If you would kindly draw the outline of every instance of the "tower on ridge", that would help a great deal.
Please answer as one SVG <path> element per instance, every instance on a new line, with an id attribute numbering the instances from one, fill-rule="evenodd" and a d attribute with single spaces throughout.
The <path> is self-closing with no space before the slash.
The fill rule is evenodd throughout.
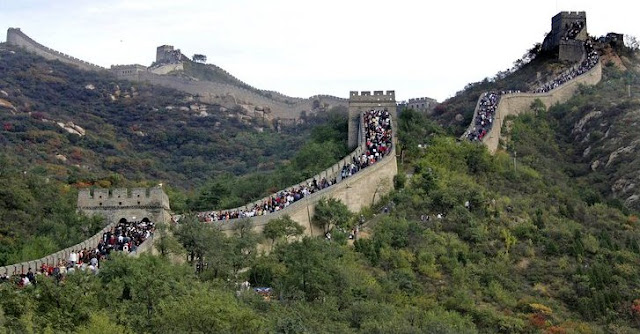
<path id="1" fill-rule="evenodd" d="M 573 12 L 564 11 L 559 13 L 552 18 L 552 27 L 551 31 L 546 37 L 541 48 L 545 51 L 552 52 L 557 51 L 560 60 L 573 62 L 580 61 L 584 52 L 584 42 L 588 39 L 586 15 L 585 11 Z"/>
<path id="2" fill-rule="evenodd" d="M 157 47 L 156 58 L 156 63 L 161 64 L 174 63 L 182 61 L 182 55 L 180 49 L 174 49 L 174 46 L 170 45 L 162 45 Z"/>
<path id="3" fill-rule="evenodd" d="M 374 91 L 372 96 L 371 91 L 363 91 L 359 93 L 358 91 L 351 91 L 350 94 L 348 112 L 349 116 L 348 123 L 348 143 L 349 149 L 353 149 L 359 145 L 360 121 L 360 113 L 374 109 L 383 109 L 390 112 L 394 123 L 396 119 L 396 109 L 395 91 L 390 90 L 388 91 Z"/>

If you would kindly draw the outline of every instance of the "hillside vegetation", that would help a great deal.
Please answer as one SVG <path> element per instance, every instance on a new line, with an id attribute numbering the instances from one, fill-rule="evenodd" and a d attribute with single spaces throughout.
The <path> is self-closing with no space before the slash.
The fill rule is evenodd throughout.
<path id="1" fill-rule="evenodd" d="M 637 333 L 640 316 L 640 268 L 635 265 L 640 259 L 638 216 L 584 196 L 582 186 L 562 170 L 553 167 L 558 163 L 540 150 L 530 154 L 539 158 L 535 166 L 521 161 L 515 169 L 511 158 L 502 151 L 492 157 L 482 145 L 462 142 L 430 130 L 438 127 L 416 112 L 403 111 L 399 124 L 401 137 L 423 137 L 428 148 L 411 150 L 405 144 L 405 168 L 414 171 L 406 183 L 398 176 L 398 190 L 382 202 L 390 211 L 382 214 L 379 207 L 361 212 L 372 235 L 349 246 L 337 228 L 331 241 L 309 238 L 289 243 L 281 241 L 289 232 L 273 233 L 271 254 L 259 256 L 255 246 L 261 237 L 247 231 L 247 221 L 237 221 L 235 235 L 227 237 L 212 226 L 187 217 L 173 238 L 165 234 L 159 248 L 165 256 L 195 254 L 205 260 L 194 275 L 192 266 L 171 264 L 165 257 L 144 256 L 138 260 L 117 256 L 104 264 L 98 276 L 87 274 L 70 275 L 61 285 L 44 279 L 36 286 L 17 291 L 7 284 L 0 288 L 0 303 L 8 330 L 94 332 L 107 327 L 124 331 L 158 333 L 172 332 L 383 333 Z M 513 138 L 517 146 L 535 139 L 539 124 L 525 118 L 517 125 L 521 135 Z M 246 280 L 254 286 L 270 286 L 273 290 L 269 301 L 234 284 Z M 359 220 L 357 216 L 340 214 L 335 223 L 347 229 Z M 545 112 L 530 117 L 544 122 Z M 339 206 L 331 205 L 334 215 L 342 211 Z M 274 227 L 286 223 L 273 221 Z"/>
<path id="2" fill-rule="evenodd" d="M 163 183 L 175 212 L 229 208 L 242 205 L 316 174 L 346 155 L 346 111 L 336 110 L 305 117 L 299 125 L 282 127 L 280 132 L 260 119 L 249 119 L 241 107 L 229 111 L 219 106 L 199 103 L 192 96 L 170 89 L 118 80 L 107 74 L 81 71 L 57 61 L 49 61 L 8 45 L 0 45 L 0 161 L 3 166 L 0 176 L 3 194 L 0 198 L 0 265 L 36 259 L 86 239 L 101 228 L 102 222 L 88 220 L 75 214 L 77 189 L 83 187 L 113 187 L 152 186 Z"/>
<path id="3" fill-rule="evenodd" d="M 101 264 L 99 275 L 80 272 L 60 280 L 41 277 L 37 284 L 20 289 L 9 283 L 0 285 L 0 324 L 6 332 L 143 333 L 458 333 L 638 333 L 640 327 L 640 223 L 632 194 L 636 194 L 638 131 L 634 130 L 638 108 L 638 55 L 617 53 L 626 70 L 606 64 L 601 84 L 583 88 L 565 104 L 547 107 L 534 102 L 529 112 L 505 123 L 504 149 L 491 156 L 481 144 L 462 141 L 423 114 L 404 109 L 396 125 L 401 163 L 394 190 L 376 206 L 354 214 L 338 201 L 322 201 L 312 221 L 323 227 L 332 222 L 332 239 L 301 237 L 286 216 L 268 223 L 264 237 L 251 232 L 249 220 L 236 220 L 231 237 L 187 214 L 171 235 L 160 229 L 159 256 L 144 255 L 137 259 L 116 255 Z M 319 152 L 327 153 L 318 139 L 340 135 L 343 127 L 336 117 L 335 125 L 318 127 L 300 152 L 300 163 L 311 160 Z M 232 203 L 239 194 L 218 191 L 233 182 L 209 182 L 199 198 L 210 204 L 205 195 L 218 195 L 218 203 Z M 451 115 L 467 101 L 477 99 L 476 87 L 471 87 L 449 102 Z M 368 236 L 348 243 L 347 233 L 360 222 Z M 241 285 L 245 280 L 255 287 L 271 287 L 266 299 Z M 531 75 L 524 67 L 503 79 Z M 9 189 L 5 198 L 18 195 L 22 184 Z M 246 186 L 262 184 L 261 179 L 247 178 Z M 263 254 L 257 250 L 262 241 L 271 252 Z M 196 207 L 195 196 L 184 203 Z M 338 139 L 328 147 L 342 148 Z M 540 68 L 549 66 L 542 59 L 538 58 Z M 168 259 L 183 259 L 180 265 Z M 47 212 L 45 206 L 33 212 Z"/>
<path id="4" fill-rule="evenodd" d="M 55 178 L 73 183 L 95 183 L 102 180 L 101 186 L 118 186 L 117 178 L 138 182 L 163 182 L 179 189 L 190 189 L 205 182 L 213 176 L 226 172 L 236 175 L 258 170 L 273 170 L 278 164 L 291 158 L 304 142 L 313 126 L 326 122 L 326 118 L 307 117 L 305 124 L 294 127 L 285 127 L 279 133 L 260 119 L 253 119 L 240 107 L 228 111 L 219 106 L 199 103 L 192 96 L 170 89 L 118 80 L 107 74 L 81 71 L 59 62 L 47 60 L 3 44 L 0 48 L 0 111 L 0 141 L 7 152 L 15 153 L 17 163 L 27 169 L 38 169 Z"/>

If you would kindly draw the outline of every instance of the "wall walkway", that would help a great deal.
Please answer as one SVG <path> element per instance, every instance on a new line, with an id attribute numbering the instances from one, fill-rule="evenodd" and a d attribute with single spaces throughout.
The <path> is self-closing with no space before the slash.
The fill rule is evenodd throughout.
<path id="1" fill-rule="evenodd" d="M 19 46 L 31 52 L 50 60 L 58 60 L 64 63 L 72 65 L 84 70 L 95 71 L 106 71 L 107 69 L 102 67 L 79 59 L 52 49 L 38 43 L 25 34 L 18 28 L 9 28 L 7 32 L 7 43 L 13 45 Z"/>
<path id="2" fill-rule="evenodd" d="M 335 164 L 318 174 L 298 184 L 284 189 L 288 189 L 302 185 L 306 185 L 314 179 L 336 179 L 340 182 L 314 193 L 298 201 L 279 211 L 261 216 L 249 218 L 252 222 L 256 232 L 261 232 L 269 220 L 276 219 L 284 215 L 288 215 L 305 229 L 304 234 L 314 236 L 323 235 L 323 231 L 319 228 L 312 225 L 311 220 L 314 214 L 315 205 L 322 198 L 334 198 L 343 202 L 351 211 L 356 212 L 365 207 L 370 206 L 393 189 L 393 178 L 397 173 L 397 163 L 395 153 L 395 129 L 392 124 L 394 137 L 392 149 L 383 159 L 345 179 L 339 179 L 342 168 L 346 163 L 351 163 L 353 158 L 362 155 L 366 150 L 366 143 L 363 131 L 359 133 L 359 144 L 353 152 Z M 17 275 L 27 272 L 30 267 L 36 272 L 43 264 L 56 265 L 61 260 L 67 260 L 73 250 L 89 249 L 97 247 L 104 233 L 117 225 L 118 221 L 113 221 L 92 237 L 80 243 L 37 260 L 29 261 L 3 267 L 0 267 L 0 274 Z M 136 257 L 145 252 L 153 251 L 153 236 L 140 245 L 136 251 L 129 254 Z M 241 219 L 213 222 L 229 235 L 233 233 L 233 222 Z M 226 211 L 249 209 L 269 198 L 269 196 L 262 199 L 238 208 Z M 364 128 L 362 115 L 360 129 Z M 137 216 L 142 216 L 139 212 Z"/>
<path id="3" fill-rule="evenodd" d="M 510 115 L 518 115 L 521 113 L 529 111 L 532 103 L 538 99 L 547 107 L 568 101 L 575 93 L 578 89 L 580 85 L 594 85 L 600 82 L 602 75 L 602 66 L 600 60 L 591 70 L 579 76 L 548 92 L 542 93 L 513 93 L 501 95 L 497 108 L 491 129 L 482 140 L 492 155 L 497 151 L 503 123 L 505 118 Z M 480 100 L 488 93 L 484 93 L 479 97 L 471 123 L 461 138 L 465 140 L 475 124 L 475 120 L 478 114 L 480 106 Z"/>

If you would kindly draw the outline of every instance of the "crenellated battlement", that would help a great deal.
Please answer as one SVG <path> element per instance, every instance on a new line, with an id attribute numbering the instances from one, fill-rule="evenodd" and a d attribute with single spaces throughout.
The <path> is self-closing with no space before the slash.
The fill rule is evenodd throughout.
<path id="1" fill-rule="evenodd" d="M 371 91 L 360 91 L 362 92 L 355 91 L 351 91 L 349 101 L 395 101 L 395 91 L 389 90 L 385 92 L 383 91 L 373 91 L 373 95 Z"/>
<path id="2" fill-rule="evenodd" d="M 567 40 L 572 40 L 585 41 L 588 37 L 586 12 L 582 11 L 564 11 L 553 16 L 552 21 L 551 30 L 543 42 L 543 50 L 549 51 L 553 51 L 560 47 L 560 60 L 566 60 L 575 61 L 575 52 L 569 52 L 570 50 L 563 50 L 563 45 L 568 45 Z M 568 52 L 568 56 L 563 56 L 563 51 Z M 568 33 L 575 29 L 572 34 Z M 581 27 L 578 29 L 575 27 Z"/>
<path id="3" fill-rule="evenodd" d="M 418 111 L 428 112 L 432 110 L 439 103 L 435 99 L 427 97 L 421 97 L 417 98 L 410 98 L 404 105 L 404 107 Z"/>
<path id="4" fill-rule="evenodd" d="M 395 121 L 397 107 L 394 90 L 387 90 L 385 94 L 383 90 L 373 91 L 373 95 L 371 91 L 350 91 L 349 106 L 348 133 L 348 145 L 350 149 L 352 149 L 359 145 L 360 138 L 358 135 L 360 132 L 360 113 L 374 109 L 384 109 L 390 112 L 393 120 Z"/>
<path id="5" fill-rule="evenodd" d="M 139 72 L 145 72 L 149 69 L 146 66 L 138 64 L 131 64 L 129 65 L 112 65 L 110 69 L 112 73 L 116 75 L 116 77 L 120 79 L 124 79 L 139 80 Z"/>
<path id="6" fill-rule="evenodd" d="M 20 28 L 8 28 L 6 40 L 8 44 L 18 46 L 38 55 L 50 60 L 58 60 L 64 63 L 76 66 L 80 69 L 94 71 L 101 71 L 106 69 L 102 67 L 79 59 L 52 49 L 38 43 L 20 30 Z"/>
<path id="7" fill-rule="evenodd" d="M 409 98 L 408 103 L 419 103 L 432 102 L 437 103 L 437 100 L 427 97 L 422 97 L 418 98 Z"/>
<path id="8" fill-rule="evenodd" d="M 91 189 L 80 189 L 78 196 L 78 209 L 111 208 L 144 207 L 155 206 L 159 206 L 169 210 L 169 201 L 168 197 L 164 192 L 161 187 L 155 187 L 151 188 L 135 188 L 129 189 L 125 188 L 105 189 L 101 188 Z"/>

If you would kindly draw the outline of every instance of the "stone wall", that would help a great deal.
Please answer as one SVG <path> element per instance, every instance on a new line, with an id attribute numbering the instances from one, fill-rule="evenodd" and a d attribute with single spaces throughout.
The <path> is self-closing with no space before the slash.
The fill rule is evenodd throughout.
<path id="1" fill-rule="evenodd" d="M 510 115 L 519 115 L 520 113 L 529 111 L 532 103 L 537 99 L 541 100 L 547 108 L 558 103 L 563 103 L 570 99 L 578 89 L 580 85 L 594 85 L 600 82 L 602 75 L 602 66 L 599 61 L 589 72 L 585 73 L 562 85 L 546 93 L 517 93 L 502 95 L 496 111 L 492 128 L 482 140 L 492 154 L 496 152 L 499 144 L 503 122 L 505 118 Z M 477 114 L 478 106 L 474 112 L 474 119 Z"/>
<path id="2" fill-rule="evenodd" d="M 340 179 L 340 173 L 343 166 L 351 162 L 353 158 L 362 155 L 366 148 L 364 133 L 360 131 L 358 137 L 358 145 L 353 152 L 322 172 L 286 189 L 309 184 L 314 179 L 337 179 L 337 183 L 302 199 L 277 212 L 262 216 L 250 218 L 256 232 L 261 232 L 269 220 L 288 215 L 305 229 L 305 235 L 318 236 L 323 234 L 322 230 L 311 223 L 316 204 L 321 199 L 335 198 L 342 201 L 353 213 L 373 204 L 393 189 L 393 179 L 397 172 L 397 165 L 395 145 L 385 157 L 375 164 L 364 169 L 346 179 Z M 167 222 L 171 221 L 169 199 L 160 186 L 149 189 L 144 188 L 124 189 L 83 189 L 78 192 L 78 210 L 89 215 L 99 214 L 106 218 L 108 225 L 94 236 L 80 243 L 40 259 L 7 266 L 0 268 L 0 274 L 15 275 L 28 272 L 28 268 L 39 269 L 43 263 L 55 266 L 59 260 L 66 260 L 72 251 L 97 247 L 102 235 L 118 224 L 121 217 L 130 220 L 141 220 L 146 217 L 155 222 Z M 129 255 L 136 257 L 145 252 L 153 252 L 154 235 Z M 233 221 L 216 222 L 227 235 L 233 234 Z M 269 198 L 268 196 L 262 199 L 232 210 L 247 210 Z M 364 120 L 360 116 L 358 128 L 362 129 Z"/>
<path id="3" fill-rule="evenodd" d="M 370 206 L 393 189 L 393 178 L 397 173 L 397 163 L 394 148 L 385 158 L 373 165 L 340 182 L 293 203 L 286 208 L 277 212 L 261 216 L 250 218 L 257 232 L 261 232 L 269 220 L 276 219 L 284 215 L 288 215 L 305 229 L 305 235 L 318 236 L 323 235 L 323 231 L 311 223 L 315 210 L 315 206 L 321 198 L 334 198 L 343 202 L 352 212 L 356 212 L 365 207 Z M 233 221 L 215 222 L 229 235 L 233 233 Z M 333 167 L 319 175 L 324 175 L 336 169 Z"/>
<path id="4" fill-rule="evenodd" d="M 558 59 L 562 61 L 575 62 L 580 62 L 583 58 L 586 53 L 583 41 L 577 40 L 560 40 Z"/>
<path id="5" fill-rule="evenodd" d="M 587 38 L 587 26 L 586 13 L 582 11 L 580 12 L 560 12 L 552 18 L 552 29 L 544 41 L 543 45 L 543 49 L 548 51 L 553 50 L 559 46 L 561 41 L 566 34 L 568 27 L 575 22 L 582 22 L 584 25 L 582 31 L 574 39 L 585 41 Z"/>
<path id="6" fill-rule="evenodd" d="M 395 91 L 374 91 L 372 95 L 370 91 L 363 91 L 359 93 L 358 91 L 351 91 L 349 99 L 348 138 L 348 147 L 351 149 L 355 148 L 359 143 L 359 132 L 361 131 L 359 127 L 361 117 L 361 113 L 367 111 L 374 109 L 384 109 L 390 112 L 393 120 L 396 121 L 397 107 L 395 96 Z"/>
<path id="7" fill-rule="evenodd" d="M 339 98 L 325 95 L 319 95 L 306 99 L 294 104 L 289 104 L 271 99 L 254 91 L 233 85 L 207 81 L 189 80 L 191 79 L 156 74 L 148 71 L 140 71 L 132 74 L 119 76 L 119 78 L 140 82 L 146 82 L 153 85 L 158 85 L 175 89 L 194 95 L 198 95 L 202 102 L 211 103 L 220 103 L 223 98 L 232 98 L 235 104 L 250 105 L 265 107 L 270 109 L 271 113 L 271 118 L 299 118 L 302 111 L 310 111 L 313 109 L 312 102 L 317 99 L 322 103 L 326 103 L 332 106 L 336 106 L 341 105 L 346 106 L 346 99 Z"/>
<path id="8" fill-rule="evenodd" d="M 57 265 L 60 260 L 66 261 L 72 251 L 78 251 L 84 249 L 96 248 L 102 237 L 103 233 L 105 233 L 115 226 L 117 222 L 108 225 L 100 231 L 90 238 L 82 242 L 47 256 L 36 260 L 24 262 L 8 266 L 0 267 L 0 275 L 5 274 L 11 276 L 13 275 L 26 274 L 29 268 L 32 268 L 34 272 L 40 269 L 42 264 L 53 265 Z"/>
<path id="9" fill-rule="evenodd" d="M 222 72 L 233 80 L 238 82 L 238 85 L 227 84 L 195 80 L 157 74 L 150 71 L 144 65 L 113 65 L 110 70 L 120 79 L 142 82 L 176 89 L 194 95 L 198 95 L 204 103 L 221 103 L 223 98 L 230 97 L 238 104 L 258 106 L 269 108 L 271 112 L 271 118 L 295 119 L 300 117 L 302 111 L 313 111 L 313 100 L 318 100 L 321 105 L 338 106 L 347 106 L 347 99 L 326 95 L 317 95 L 306 99 L 290 97 L 278 92 L 244 88 L 237 85 L 252 87 L 238 79 L 225 70 L 218 67 Z M 19 46 L 30 52 L 51 60 L 57 60 L 77 67 L 84 70 L 102 71 L 107 69 L 59 52 L 38 43 L 25 34 L 18 28 L 9 28 L 7 32 L 7 44 Z M 179 51 L 170 46 L 160 46 L 157 50 L 157 57 L 164 59 L 165 54 Z M 173 70 L 178 70 L 182 67 L 182 63 L 177 63 L 156 70 L 162 73 Z"/>
<path id="10" fill-rule="evenodd" d="M 25 34 L 18 28 L 9 28 L 7 32 L 7 38 L 6 40 L 8 44 L 22 47 L 28 51 L 36 54 L 50 60 L 58 60 L 64 63 L 72 65 L 84 70 L 95 71 L 102 71 L 106 69 L 97 65 L 93 64 L 87 62 L 65 54 L 49 48 L 36 42 Z"/>
<path id="11" fill-rule="evenodd" d="M 79 190 L 77 207 L 80 212 L 90 216 L 95 215 L 100 215 L 104 217 L 109 224 L 116 223 L 123 218 L 129 221 L 136 220 L 141 220 L 146 217 L 154 222 L 170 222 L 170 208 L 168 196 L 164 192 L 160 186 L 148 189 L 144 188 L 135 188 L 130 190 L 125 188 L 111 189 L 94 189 L 91 191 L 88 189 Z"/>
<path id="12" fill-rule="evenodd" d="M 279 211 L 265 215 L 250 218 L 257 232 L 261 232 L 269 220 L 276 219 L 286 214 L 290 215 L 292 219 L 305 228 L 305 234 L 314 236 L 322 235 L 322 231 L 312 225 L 311 221 L 316 203 L 322 198 L 334 198 L 343 202 L 352 212 L 356 212 L 365 207 L 370 206 L 393 189 L 393 179 L 397 172 L 397 164 L 395 147 L 382 159 L 378 162 L 345 179 L 340 178 L 342 167 L 346 164 L 351 163 L 353 158 L 362 155 L 366 150 L 366 144 L 363 132 L 359 132 L 358 145 L 354 151 L 327 169 L 297 184 L 284 188 L 289 189 L 307 185 L 314 180 L 329 179 L 336 179 L 337 183 L 331 186 L 304 198 Z M 240 207 L 228 210 L 229 211 L 247 211 L 269 199 L 271 195 Z M 227 234 L 232 234 L 233 224 L 236 220 L 216 222 Z M 364 128 L 363 117 L 359 118 L 359 128 Z M 392 118 L 392 130 L 396 131 L 394 127 Z"/>

